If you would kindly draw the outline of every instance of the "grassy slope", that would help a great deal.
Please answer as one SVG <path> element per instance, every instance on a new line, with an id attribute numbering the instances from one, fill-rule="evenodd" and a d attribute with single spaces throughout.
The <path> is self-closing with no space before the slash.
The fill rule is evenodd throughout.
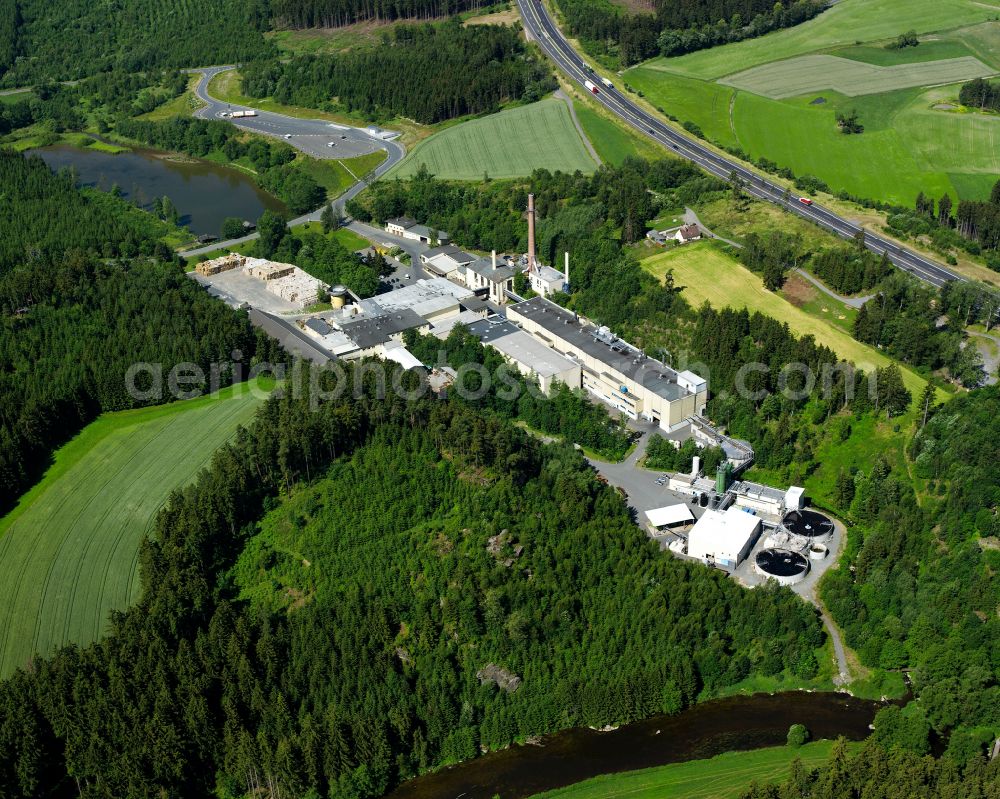
<path id="1" fill-rule="evenodd" d="M 828 741 L 818 741 L 799 748 L 785 747 L 774 747 L 745 752 L 731 752 L 706 760 L 697 760 L 623 773 L 604 775 L 574 785 L 537 795 L 532 799 L 613 799 L 618 796 L 633 799 L 697 799 L 738 797 L 755 780 L 759 782 L 782 780 L 788 772 L 791 762 L 798 756 L 807 768 L 814 768 L 822 764 L 829 757 L 833 744 Z M 664 741 L 664 746 L 669 747 L 669 741 Z"/>
<path id="2" fill-rule="evenodd" d="M 400 165 L 391 171 L 390 175 L 404 177 L 414 174 L 424 162 L 432 174 L 442 178 L 476 180 L 487 174 L 494 179 L 525 176 L 540 166 L 551 170 L 592 172 L 597 167 L 586 149 L 564 102 L 557 99 L 548 99 L 465 122 L 437 133 L 414 149 Z"/>
<path id="3" fill-rule="evenodd" d="M 599 112 L 590 104 L 574 99 L 575 112 L 582 128 L 603 162 L 614 165 L 620 165 L 627 156 L 637 156 L 652 160 L 665 157 L 662 148 L 626 129 L 609 117 Z"/>
<path id="4" fill-rule="evenodd" d="M 964 25 L 971 25 L 994 18 L 1000 13 L 1000 4 L 971 0 L 842 0 L 819 16 L 798 26 L 761 37 L 669 59 L 654 59 L 650 64 L 681 74 L 704 79 L 714 79 L 760 64 L 838 46 L 852 45 L 860 38 L 871 41 L 893 37 L 910 28 L 918 33 L 948 30 Z"/>
<path id="5" fill-rule="evenodd" d="M 0 677 L 25 664 L 35 651 L 43 653 L 68 642 L 86 644 L 98 637 L 106 625 L 109 611 L 126 607 L 136 596 L 138 545 L 150 529 L 154 515 L 172 490 L 188 483 L 240 424 L 246 424 L 262 400 L 245 386 L 227 389 L 214 396 L 133 411 L 103 415 L 56 453 L 53 464 L 44 477 L 0 523 Z"/>
<path id="6" fill-rule="evenodd" d="M 873 348 L 859 342 L 834 323 L 813 316 L 775 293 L 765 290 L 760 279 L 711 242 L 701 242 L 674 249 L 644 259 L 641 263 L 646 270 L 662 279 L 668 270 L 673 270 L 676 285 L 683 287 L 683 297 L 696 308 L 706 301 L 715 307 L 745 307 L 783 321 L 798 335 L 813 335 L 818 342 L 830 347 L 839 356 L 867 371 L 890 364 L 891 360 Z M 904 383 L 914 396 L 918 396 L 927 382 L 913 371 L 903 368 Z"/>

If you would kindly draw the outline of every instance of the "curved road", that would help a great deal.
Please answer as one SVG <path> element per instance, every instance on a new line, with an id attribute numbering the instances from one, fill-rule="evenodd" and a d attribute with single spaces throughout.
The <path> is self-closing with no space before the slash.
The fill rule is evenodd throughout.
<path id="1" fill-rule="evenodd" d="M 202 76 L 194 91 L 205 106 L 195 111 L 195 116 L 205 119 L 221 119 L 249 131 L 282 139 L 305 154 L 318 159 L 338 160 L 356 157 L 384 149 L 388 157 L 367 176 L 362 177 L 334 201 L 341 206 L 362 191 L 370 180 L 376 179 L 401 161 L 407 152 L 401 143 L 374 137 L 364 129 L 335 124 L 318 119 L 302 119 L 272 112 L 256 110 L 256 116 L 233 119 L 227 115 L 233 111 L 254 109 L 222 102 L 208 94 L 208 84 L 217 74 L 236 68 L 229 65 L 189 70 Z M 258 238 L 256 233 L 239 238 L 215 242 L 210 245 L 185 251 L 180 254 L 187 256 L 203 254 L 224 247 L 233 246 Z M 322 208 L 291 220 L 288 225 L 296 225 L 319 220 Z"/>
<path id="2" fill-rule="evenodd" d="M 616 89 L 600 84 L 600 77 L 586 70 L 580 57 L 567 42 L 540 0 L 516 0 L 527 32 L 566 75 L 581 85 L 587 80 L 597 83 L 599 92 L 594 98 L 609 111 L 640 132 L 720 178 L 728 180 L 734 172 L 742 181 L 747 193 L 780 206 L 844 238 L 852 238 L 863 229 L 814 202 L 811 206 L 800 203 L 797 198 L 785 199 L 786 189 L 748 169 L 740 163 L 721 156 L 696 139 L 683 135 L 637 105 Z M 878 253 L 885 252 L 896 266 L 924 281 L 938 287 L 949 281 L 964 279 L 930 259 L 866 230 L 864 234 L 866 247 Z"/>

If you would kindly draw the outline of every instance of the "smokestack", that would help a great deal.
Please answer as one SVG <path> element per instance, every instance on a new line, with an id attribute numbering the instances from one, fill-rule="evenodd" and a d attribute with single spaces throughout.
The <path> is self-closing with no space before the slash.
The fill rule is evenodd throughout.
<path id="1" fill-rule="evenodd" d="M 697 477 L 701 470 L 701 460 L 700 456 L 693 456 L 692 470 L 691 477 Z"/>
<path id="2" fill-rule="evenodd" d="M 533 273 L 535 265 L 535 218 L 534 199 L 533 194 L 528 194 L 528 271 Z"/>
<path id="3" fill-rule="evenodd" d="M 567 286 L 569 285 L 569 254 L 567 250 L 564 254 L 565 257 L 564 262 L 564 281 Z"/>
<path id="4" fill-rule="evenodd" d="M 491 252 L 492 264 L 492 268 L 495 270 L 497 267 L 496 251 L 494 248 Z"/>

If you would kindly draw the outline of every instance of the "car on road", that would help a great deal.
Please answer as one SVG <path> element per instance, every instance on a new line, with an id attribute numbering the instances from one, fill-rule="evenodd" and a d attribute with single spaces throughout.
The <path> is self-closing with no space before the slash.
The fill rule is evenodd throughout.
<path id="1" fill-rule="evenodd" d="M 291 137 L 292 137 L 290 133 L 283 134 L 285 139 L 291 139 Z"/>
<path id="2" fill-rule="evenodd" d="M 805 197 L 800 197 L 799 202 L 807 206 L 812 206 L 814 201 L 812 199 Z"/>
<path id="3" fill-rule="evenodd" d="M 330 142 L 326 145 L 331 148 L 336 146 L 336 143 L 334 142 Z"/>

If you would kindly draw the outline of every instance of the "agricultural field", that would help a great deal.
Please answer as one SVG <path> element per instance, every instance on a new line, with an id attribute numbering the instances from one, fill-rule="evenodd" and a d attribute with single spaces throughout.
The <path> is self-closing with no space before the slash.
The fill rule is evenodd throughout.
<path id="1" fill-rule="evenodd" d="M 529 175 L 534 169 L 542 167 L 552 170 L 593 172 L 597 165 L 588 152 L 564 102 L 553 97 L 532 104 L 513 108 L 446 128 L 421 143 L 388 175 L 402 177 L 413 176 L 424 163 L 431 173 L 441 178 L 460 180 L 481 180 L 485 174 L 492 178 L 509 178 Z"/>
<path id="2" fill-rule="evenodd" d="M 603 114 L 587 103 L 574 99 L 573 103 L 576 115 L 585 134 L 595 149 L 602 162 L 618 166 L 627 156 L 636 156 L 652 160 L 664 158 L 664 151 L 661 147 L 625 128 L 622 124 Z"/>
<path id="3" fill-rule="evenodd" d="M 690 761 L 636 771 L 604 775 L 567 787 L 536 795 L 531 799 L 615 799 L 620 796 L 635 799 L 728 799 L 740 796 L 753 781 L 763 782 L 780 781 L 787 775 L 792 761 L 798 757 L 807 769 L 819 767 L 829 758 L 834 743 L 828 741 L 818 741 L 796 748 L 785 746 L 742 752 L 728 752 L 710 759 Z M 858 745 L 849 743 L 851 750 Z"/>
<path id="4" fill-rule="evenodd" d="M 668 271 L 673 271 L 675 285 L 682 288 L 682 295 L 691 306 L 697 308 L 706 301 L 714 307 L 745 307 L 752 312 L 757 311 L 787 323 L 796 335 L 812 335 L 816 341 L 829 347 L 840 357 L 854 363 L 866 372 L 888 365 L 892 360 L 871 347 L 856 340 L 835 321 L 834 317 L 848 313 L 841 303 L 832 299 L 821 308 L 819 317 L 779 294 L 766 290 L 760 277 L 752 273 L 710 241 L 701 241 L 675 248 L 644 259 L 640 262 L 646 270 L 662 280 Z M 902 366 L 903 382 L 914 396 L 919 396 L 926 382 L 923 377 Z"/>
<path id="5" fill-rule="evenodd" d="M 248 423 L 263 399 L 265 386 L 255 392 L 246 385 L 228 388 L 217 395 L 132 411 L 103 415 L 56 453 L 54 462 L 44 477 L 0 523 L 0 679 L 33 657 L 70 642 L 84 645 L 96 639 L 105 628 L 111 610 L 126 608 L 138 594 L 138 545 L 149 532 L 156 513 L 173 489 L 186 485 L 210 459 L 213 452 L 233 435 L 239 425 Z"/>
<path id="6" fill-rule="evenodd" d="M 920 191 L 937 198 L 948 192 L 954 199 L 985 199 L 1000 170 L 1000 116 L 969 112 L 957 103 L 961 82 L 1000 72 L 1000 20 L 1000 7 L 963 0 L 920 0 L 905 4 L 897 0 L 843 0 L 818 17 L 802 25 L 757 39 L 669 59 L 657 58 L 627 71 L 625 80 L 659 110 L 699 126 L 707 138 L 724 147 L 738 148 L 755 158 L 766 157 L 798 175 L 815 175 L 836 191 L 910 206 Z M 857 111 L 864 133 L 844 136 L 837 125 L 837 114 Z M 885 48 L 895 36 L 912 27 L 922 34 L 919 46 L 899 49 Z"/>

